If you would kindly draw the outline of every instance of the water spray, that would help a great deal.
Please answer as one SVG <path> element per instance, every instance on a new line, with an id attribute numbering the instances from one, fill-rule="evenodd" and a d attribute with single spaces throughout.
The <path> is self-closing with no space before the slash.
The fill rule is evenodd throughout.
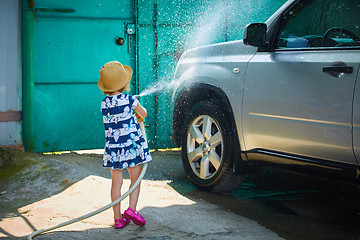
<path id="1" fill-rule="evenodd" d="M 120 197 L 111 203 L 99 209 L 89 213 L 77 218 L 64 222 L 52 227 L 45 229 L 41 229 L 34 232 L 27 237 L 28 240 L 30 240 L 34 237 L 43 233 L 69 225 L 83 220 L 89 218 L 102 212 L 112 207 L 120 202 L 124 199 L 135 190 L 138 185 L 139 185 L 145 174 L 148 166 L 148 163 L 144 163 L 143 166 L 142 170 L 137 180 L 133 186 L 124 194 Z M 139 122 L 140 128 L 140 129 L 145 140 L 146 142 L 147 140 L 144 124 L 144 120 L 142 118 L 138 117 L 137 117 Z"/>
<path id="2" fill-rule="evenodd" d="M 149 95 L 153 94 L 157 92 L 168 90 L 173 88 L 174 86 L 174 81 L 170 81 L 162 80 L 145 89 L 138 95 L 135 96 L 140 97 Z M 168 79 L 167 77 L 166 79 Z"/>

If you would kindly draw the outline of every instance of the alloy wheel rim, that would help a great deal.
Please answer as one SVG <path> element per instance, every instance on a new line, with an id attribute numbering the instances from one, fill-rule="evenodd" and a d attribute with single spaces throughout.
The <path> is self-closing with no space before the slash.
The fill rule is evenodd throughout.
<path id="1" fill-rule="evenodd" d="M 223 137 L 218 123 L 214 119 L 207 115 L 201 115 L 194 120 L 191 124 L 187 134 L 187 154 L 189 163 L 194 173 L 200 178 L 205 180 L 209 179 L 215 175 L 221 166 L 223 150 Z"/>

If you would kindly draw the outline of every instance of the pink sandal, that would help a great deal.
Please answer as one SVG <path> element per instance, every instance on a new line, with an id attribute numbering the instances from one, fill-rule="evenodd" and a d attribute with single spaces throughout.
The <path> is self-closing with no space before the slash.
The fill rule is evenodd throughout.
<path id="1" fill-rule="evenodd" d="M 123 216 L 123 218 L 121 219 L 116 219 L 114 220 L 115 224 L 114 225 L 115 229 L 122 228 L 126 226 L 130 221 L 130 219 L 128 219 Z"/>
<path id="2" fill-rule="evenodd" d="M 138 211 L 136 211 L 133 209 L 129 207 L 126 211 L 125 209 L 124 215 L 127 219 L 131 220 L 137 225 L 142 226 L 146 224 L 146 220 L 140 215 Z"/>

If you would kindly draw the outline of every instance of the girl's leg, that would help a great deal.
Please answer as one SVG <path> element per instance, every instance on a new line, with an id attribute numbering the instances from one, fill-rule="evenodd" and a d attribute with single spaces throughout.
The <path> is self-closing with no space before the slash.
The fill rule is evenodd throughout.
<path id="1" fill-rule="evenodd" d="M 134 167 L 129 167 L 128 169 L 130 177 L 131 183 L 130 188 L 134 185 L 140 175 L 141 171 L 141 164 L 138 165 Z M 130 194 L 129 207 L 135 210 L 136 210 L 136 208 L 139 196 L 140 190 L 140 184 L 139 184 L 134 191 Z"/>
<path id="2" fill-rule="evenodd" d="M 123 181 L 123 175 L 122 170 L 110 170 L 111 172 L 112 181 L 111 190 L 111 200 L 114 201 L 120 197 L 121 197 L 121 189 Z M 113 206 L 114 218 L 115 219 L 122 219 L 121 208 L 120 201 L 119 203 Z"/>
<path id="3" fill-rule="evenodd" d="M 146 220 L 142 217 L 136 209 L 140 191 L 140 183 L 130 195 L 129 206 L 129 207 L 124 213 L 125 218 L 132 220 L 136 225 L 141 226 L 145 225 L 146 224 Z M 136 165 L 138 166 L 128 168 L 129 173 L 131 182 L 130 187 L 131 188 L 139 178 L 141 171 L 141 165 Z"/>

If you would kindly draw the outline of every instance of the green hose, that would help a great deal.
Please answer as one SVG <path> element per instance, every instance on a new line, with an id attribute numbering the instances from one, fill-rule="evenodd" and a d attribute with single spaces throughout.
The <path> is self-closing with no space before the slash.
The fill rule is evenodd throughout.
<path id="1" fill-rule="evenodd" d="M 123 195 L 111 203 L 99 209 L 72 220 L 67 221 L 46 229 L 41 229 L 34 232 L 27 237 L 28 240 L 30 240 L 34 237 L 43 233 L 66 226 L 79 221 L 89 218 L 102 212 L 112 207 L 117 204 L 125 198 L 134 191 L 137 186 L 139 185 L 145 174 L 147 169 L 148 163 L 145 163 L 143 167 L 139 177 L 133 186 Z M 147 141 L 146 134 L 143 121 L 139 123 L 140 127 L 140 128 L 145 140 Z"/>

